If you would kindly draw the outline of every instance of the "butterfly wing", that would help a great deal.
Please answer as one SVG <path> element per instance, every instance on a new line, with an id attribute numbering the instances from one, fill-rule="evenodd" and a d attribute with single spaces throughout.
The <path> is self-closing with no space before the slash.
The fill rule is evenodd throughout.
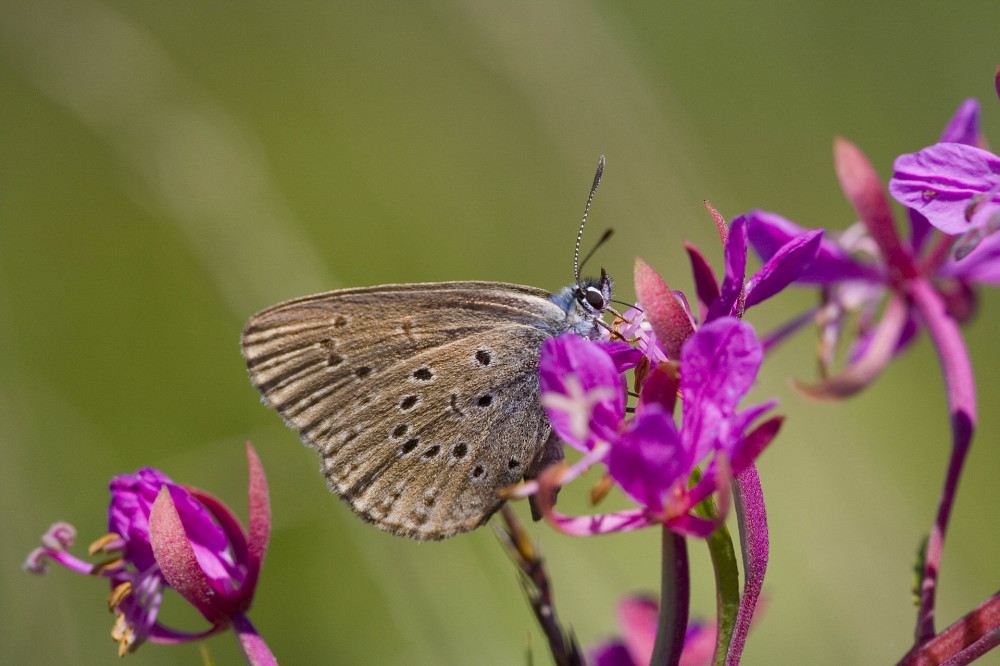
<path id="1" fill-rule="evenodd" d="M 251 378 L 266 402 L 322 456 L 321 468 L 333 490 L 363 517 L 392 532 L 422 539 L 441 538 L 473 529 L 485 522 L 502 503 L 497 491 L 521 479 L 538 457 L 551 428 L 540 405 L 537 373 L 539 349 L 544 340 L 568 329 L 566 312 L 552 301 L 544 290 L 501 283 L 455 282 L 340 290 L 285 302 L 252 316 L 243 333 L 242 347 Z"/>

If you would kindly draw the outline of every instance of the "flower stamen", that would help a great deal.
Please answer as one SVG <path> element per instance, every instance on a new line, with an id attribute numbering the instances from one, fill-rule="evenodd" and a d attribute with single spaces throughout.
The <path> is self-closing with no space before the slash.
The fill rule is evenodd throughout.
<path id="1" fill-rule="evenodd" d="M 132 584 L 129 580 L 116 586 L 111 592 L 108 599 L 108 608 L 110 612 L 114 612 L 122 602 L 131 592 L 132 588 Z"/>
<path id="2" fill-rule="evenodd" d="M 116 621 L 111 633 L 112 639 L 119 644 L 118 651 L 118 656 L 122 657 L 127 653 L 134 642 L 135 633 L 132 625 L 127 622 L 124 614 L 118 614 Z"/>
<path id="3" fill-rule="evenodd" d="M 122 557 L 118 557 L 99 562 L 94 564 L 90 575 L 105 575 L 109 572 L 126 568 L 126 560 Z"/>
<path id="4" fill-rule="evenodd" d="M 615 484 L 615 480 L 609 474 L 605 474 L 589 491 L 589 501 L 591 506 L 597 506 L 608 494 Z"/>
<path id="5" fill-rule="evenodd" d="M 91 543 L 88 548 L 88 554 L 92 556 L 100 552 L 109 553 L 107 552 L 119 551 L 124 548 L 124 541 L 119 534 L 112 532 L 99 538 Z"/>

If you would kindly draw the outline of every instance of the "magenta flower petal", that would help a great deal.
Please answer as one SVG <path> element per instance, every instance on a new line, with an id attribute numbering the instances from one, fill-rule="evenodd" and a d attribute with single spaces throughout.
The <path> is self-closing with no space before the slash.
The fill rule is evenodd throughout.
<path id="1" fill-rule="evenodd" d="M 720 296 L 709 307 L 706 317 L 706 321 L 727 316 L 737 316 L 742 306 L 739 299 L 744 295 L 746 264 L 748 249 L 747 225 L 745 217 L 741 216 L 732 221 L 724 251 L 725 275 L 720 290 Z"/>
<path id="2" fill-rule="evenodd" d="M 170 488 L 177 510 L 183 517 L 184 522 L 190 526 L 192 544 L 203 565 L 213 578 L 222 579 L 231 577 L 235 566 L 231 560 L 220 560 L 215 554 L 225 552 L 227 542 L 224 533 L 209 517 L 204 507 L 185 490 L 171 481 L 164 473 L 151 468 L 143 468 L 132 474 L 117 475 L 109 483 L 112 499 L 109 509 L 109 531 L 122 535 L 128 545 L 128 556 L 140 571 L 157 565 L 150 543 L 148 519 L 154 503 L 162 486 Z"/>
<path id="3" fill-rule="evenodd" d="M 823 230 L 815 230 L 793 238 L 776 251 L 765 263 L 763 267 L 750 278 L 746 286 L 746 307 L 751 307 L 778 293 L 794 281 L 809 267 L 816 257 L 823 234 Z"/>
<path id="4" fill-rule="evenodd" d="M 797 278 L 796 282 L 808 284 L 829 284 L 841 281 L 854 279 L 878 282 L 882 280 L 881 272 L 874 267 L 856 260 L 831 240 L 824 238 L 819 241 L 816 257 Z M 805 229 L 775 213 L 759 210 L 753 210 L 747 213 L 749 242 L 763 262 L 767 262 L 783 247 L 796 238 L 809 232 Z"/>
<path id="5" fill-rule="evenodd" d="M 738 476 L 746 469 L 752 466 L 756 459 L 771 442 L 777 434 L 784 420 L 784 416 L 776 416 L 764 422 L 748 434 L 732 448 L 731 463 L 734 475 Z"/>
<path id="6" fill-rule="evenodd" d="M 720 288 L 714 273 L 705 257 L 698 248 L 685 240 L 684 246 L 688 254 L 691 265 L 696 292 L 698 299 L 700 317 L 703 321 L 707 315 L 708 308 L 720 295 Z"/>
<path id="7" fill-rule="evenodd" d="M 627 649 L 623 643 L 619 641 L 607 641 L 596 646 L 589 651 L 587 663 L 596 666 L 637 666 L 636 662 L 633 661 Z"/>
<path id="8" fill-rule="evenodd" d="M 981 132 L 980 123 L 980 105 L 976 99 L 970 98 L 961 104 L 942 132 L 938 142 L 959 143 L 987 149 L 986 141 Z M 926 218 L 912 208 L 908 208 L 911 230 L 911 248 L 915 254 L 921 252 L 932 228 Z"/>
<path id="9" fill-rule="evenodd" d="M 563 441 L 583 451 L 589 450 L 597 440 L 609 441 L 614 438 L 625 413 L 625 403 L 621 379 L 614 361 L 599 345 L 573 334 L 567 334 L 546 340 L 540 351 L 539 373 L 542 402 L 554 430 Z"/>
<path id="10" fill-rule="evenodd" d="M 136 565 L 137 569 L 143 570 L 155 565 L 155 558 L 149 545 L 149 534 L 148 519 L 151 508 L 162 486 L 166 484 L 173 485 L 172 481 L 160 471 L 150 468 L 142 468 L 134 474 L 126 474 L 113 477 L 108 485 L 112 499 L 108 511 L 108 531 L 122 536 L 129 545 L 129 557 Z"/>
<path id="11" fill-rule="evenodd" d="M 607 458 L 608 472 L 626 494 L 639 504 L 655 512 L 661 511 L 667 494 L 675 482 L 683 479 L 691 464 L 690 455 L 683 447 L 672 416 L 657 405 L 652 404 L 630 420 L 624 433 L 612 447 Z"/>
<path id="12" fill-rule="evenodd" d="M 919 256 L 931 235 L 934 229 L 923 215 L 914 209 L 907 208 L 907 213 L 910 224 L 910 246 L 911 253 L 915 256 Z"/>
<path id="13" fill-rule="evenodd" d="M 940 137 L 939 142 L 959 143 L 983 148 L 983 139 L 980 128 L 980 104 L 975 98 L 969 98 L 962 103 L 947 124 Z"/>
<path id="14" fill-rule="evenodd" d="M 642 351 L 628 343 L 618 340 L 599 340 L 594 342 L 603 349 L 611 358 L 615 365 L 618 372 L 623 373 L 627 370 L 636 367 L 641 359 L 644 355 Z"/>
<path id="15" fill-rule="evenodd" d="M 640 414 L 651 404 L 656 404 L 667 413 L 673 414 L 679 387 L 679 378 L 676 366 L 667 363 L 660 366 L 654 366 L 643 383 L 635 413 Z"/>
<path id="16" fill-rule="evenodd" d="M 734 414 L 737 405 L 752 385 L 763 360 L 763 348 L 749 324 L 733 318 L 722 318 L 706 324 L 685 344 L 681 356 L 681 390 L 684 397 L 683 418 L 685 441 L 693 444 L 694 460 L 700 460 L 712 449 L 720 421 Z"/>
<path id="17" fill-rule="evenodd" d="M 1000 195 L 994 189 L 1000 181 L 1000 158 L 986 150 L 958 143 L 937 143 L 916 153 L 900 155 L 894 162 L 894 174 L 889 184 L 889 191 L 898 202 L 923 214 L 932 225 L 947 234 L 958 235 L 966 233 L 973 225 L 970 206 L 978 203 L 977 218 L 987 220 L 1000 211 Z M 986 201 L 978 201 L 984 196 L 988 197 Z"/>
<path id="18" fill-rule="evenodd" d="M 771 400 L 764 403 L 745 408 L 720 422 L 717 436 L 716 447 L 730 458 L 733 474 L 738 474 L 747 464 L 752 463 L 763 450 L 763 446 L 749 454 L 745 447 L 749 444 L 747 432 L 753 422 L 777 405 L 778 400 Z M 738 454 L 740 463 L 737 468 L 736 462 Z"/>
<path id="19" fill-rule="evenodd" d="M 633 509 L 607 514 L 571 517 L 559 514 L 549 508 L 544 514 L 549 524 L 562 533 L 575 536 L 585 537 L 640 530 L 659 524 L 643 509 Z"/>
<path id="20" fill-rule="evenodd" d="M 937 273 L 941 277 L 957 278 L 969 282 L 987 284 L 996 286 L 1000 284 L 1000 234 L 993 234 L 986 237 L 967 255 L 960 260 L 949 259 L 941 266 Z"/>
<path id="21" fill-rule="evenodd" d="M 195 547 L 195 553 L 202 569 L 213 583 L 214 588 L 235 602 L 240 596 L 236 586 L 244 587 L 240 579 L 245 571 L 251 571 L 255 568 L 249 554 L 246 532 L 236 515 L 220 500 L 207 492 L 191 487 L 185 489 L 205 508 L 226 536 L 226 546 L 218 554 L 214 553 L 207 557 Z M 235 571 L 235 575 L 228 577 L 218 575 L 215 567 L 211 565 L 211 560 L 217 560 L 221 557 L 228 561 L 234 561 L 246 564 Z M 191 532 L 192 526 L 185 523 L 185 529 Z"/>
<path id="22" fill-rule="evenodd" d="M 698 517 L 688 513 L 675 518 L 669 518 L 664 524 L 671 532 L 682 537 L 705 539 L 718 529 L 721 522 L 720 519 L 710 519 Z"/>

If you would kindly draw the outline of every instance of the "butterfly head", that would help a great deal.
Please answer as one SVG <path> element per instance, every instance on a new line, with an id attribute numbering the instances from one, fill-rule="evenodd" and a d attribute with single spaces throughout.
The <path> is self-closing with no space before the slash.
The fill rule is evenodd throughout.
<path id="1" fill-rule="evenodd" d="M 602 269 L 600 278 L 587 278 L 581 281 L 574 287 L 573 295 L 582 316 L 589 318 L 598 318 L 610 305 L 614 286 L 611 277 Z"/>
<path id="2" fill-rule="evenodd" d="M 566 312 L 565 328 L 560 328 L 559 332 L 568 331 L 592 339 L 600 337 L 601 325 L 600 320 L 602 313 L 610 307 L 613 290 L 613 281 L 603 270 L 600 278 L 586 278 L 553 294 L 550 299 Z"/>

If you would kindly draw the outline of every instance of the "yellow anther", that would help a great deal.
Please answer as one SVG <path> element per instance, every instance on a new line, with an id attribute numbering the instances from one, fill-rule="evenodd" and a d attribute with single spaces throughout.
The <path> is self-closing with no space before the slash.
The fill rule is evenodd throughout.
<path id="1" fill-rule="evenodd" d="M 118 607 L 125 597 L 131 593 L 132 586 L 131 582 L 126 581 L 116 586 L 111 592 L 108 599 L 108 605 L 109 611 L 114 612 Z M 123 616 L 118 616 L 123 619 Z"/>
<path id="2" fill-rule="evenodd" d="M 88 553 L 92 556 L 99 552 L 104 551 L 107 544 L 114 541 L 122 539 L 117 533 L 108 533 L 91 543 L 88 549 Z"/>

